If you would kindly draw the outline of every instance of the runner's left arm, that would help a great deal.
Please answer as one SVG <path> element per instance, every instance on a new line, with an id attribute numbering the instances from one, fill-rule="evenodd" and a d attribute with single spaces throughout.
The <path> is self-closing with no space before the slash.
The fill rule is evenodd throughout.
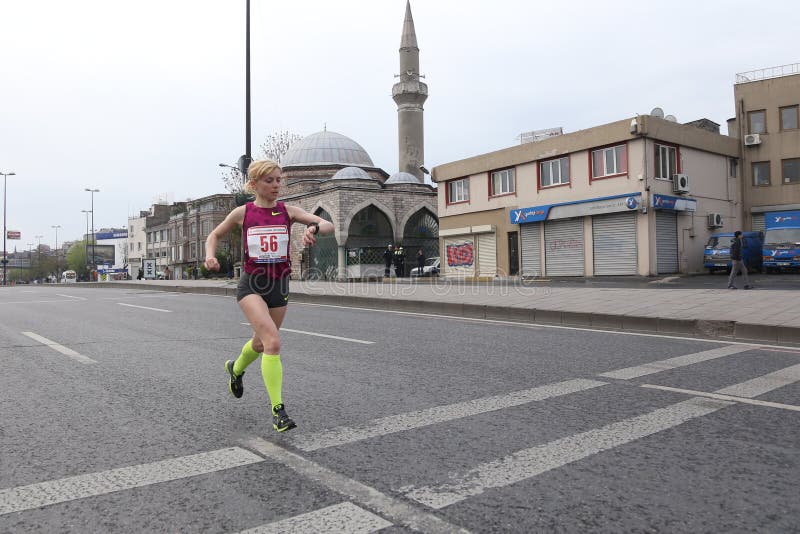
<path id="1" fill-rule="evenodd" d="M 332 223 L 323 219 L 316 215 L 311 214 L 296 206 L 287 206 L 287 211 L 292 222 L 296 222 L 313 226 L 307 226 L 303 233 L 303 245 L 312 245 L 316 243 L 316 234 L 326 234 L 333 233 L 335 229 Z M 311 224 L 316 223 L 319 225 L 317 233 L 315 229 L 316 227 Z"/>

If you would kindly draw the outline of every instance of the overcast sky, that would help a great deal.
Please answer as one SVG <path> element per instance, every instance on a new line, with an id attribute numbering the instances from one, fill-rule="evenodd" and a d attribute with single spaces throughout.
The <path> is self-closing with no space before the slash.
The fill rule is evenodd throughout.
<path id="1" fill-rule="evenodd" d="M 219 162 L 234 164 L 245 146 L 245 0 L 0 0 L 0 172 L 17 172 L 7 180 L 7 227 L 22 232 L 21 241 L 8 241 L 8 250 L 24 250 L 42 234 L 41 242 L 54 246 L 58 224 L 58 241 L 80 239 L 85 231 L 84 209 L 91 209 L 88 188 L 96 188 L 94 227 L 126 227 L 128 216 L 148 209 L 158 196 L 176 201 L 224 192 Z M 797 0 L 693 0 L 653 1 L 411 0 L 422 65 L 430 95 L 425 105 L 425 165 L 429 167 L 514 145 L 521 132 L 561 126 L 567 133 L 646 113 L 658 105 L 682 123 L 705 117 L 719 123 L 727 134 L 726 120 L 734 114 L 733 81 L 738 72 L 800 62 L 796 28 Z M 326 128 L 356 140 L 387 173 L 397 172 L 397 113 L 390 91 L 399 69 L 398 52 L 406 0 L 251 0 L 252 137 L 254 154 L 267 135 L 283 129 L 304 136 Z"/>

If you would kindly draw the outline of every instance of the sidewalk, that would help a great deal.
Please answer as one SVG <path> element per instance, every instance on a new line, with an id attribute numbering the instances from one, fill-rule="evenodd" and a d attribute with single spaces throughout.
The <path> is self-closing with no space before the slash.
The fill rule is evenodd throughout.
<path id="1" fill-rule="evenodd" d="M 291 281 L 291 301 L 492 319 L 663 333 L 776 343 L 800 343 L 800 292 L 793 290 L 752 291 L 719 289 L 670 289 L 552 287 L 535 283 L 502 284 L 449 282 L 441 279 L 419 282 L 406 279 L 392 282 L 357 282 Z M 175 280 L 107 282 L 81 284 L 81 287 L 108 287 L 216 294 L 235 296 L 236 280 L 213 279 L 209 280 Z"/>

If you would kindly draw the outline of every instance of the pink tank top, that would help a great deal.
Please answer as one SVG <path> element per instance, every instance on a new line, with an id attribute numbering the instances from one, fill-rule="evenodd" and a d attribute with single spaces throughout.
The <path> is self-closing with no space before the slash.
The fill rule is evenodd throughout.
<path id="1" fill-rule="evenodd" d="M 263 208 L 256 206 L 252 201 L 245 204 L 245 215 L 242 230 L 242 238 L 244 243 L 245 255 L 244 269 L 247 274 L 254 274 L 265 275 L 271 278 L 282 278 L 291 272 L 289 249 L 291 223 L 287 208 L 283 202 L 277 202 L 273 208 Z"/>

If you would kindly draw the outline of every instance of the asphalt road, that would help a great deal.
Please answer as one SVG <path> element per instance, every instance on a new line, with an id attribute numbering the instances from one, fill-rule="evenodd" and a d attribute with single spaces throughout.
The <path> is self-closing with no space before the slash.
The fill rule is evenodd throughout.
<path id="1" fill-rule="evenodd" d="M 314 305 L 291 304 L 283 332 L 284 400 L 299 428 L 281 435 L 273 431 L 257 363 L 246 372 L 244 398 L 230 397 L 222 362 L 236 355 L 250 332 L 233 298 L 132 290 L 22 286 L 0 289 L 0 532 L 239 532 L 260 527 L 259 532 L 751 532 L 796 532 L 800 517 L 797 483 L 800 478 L 800 357 L 799 349 L 558 327 L 536 326 Z"/>

